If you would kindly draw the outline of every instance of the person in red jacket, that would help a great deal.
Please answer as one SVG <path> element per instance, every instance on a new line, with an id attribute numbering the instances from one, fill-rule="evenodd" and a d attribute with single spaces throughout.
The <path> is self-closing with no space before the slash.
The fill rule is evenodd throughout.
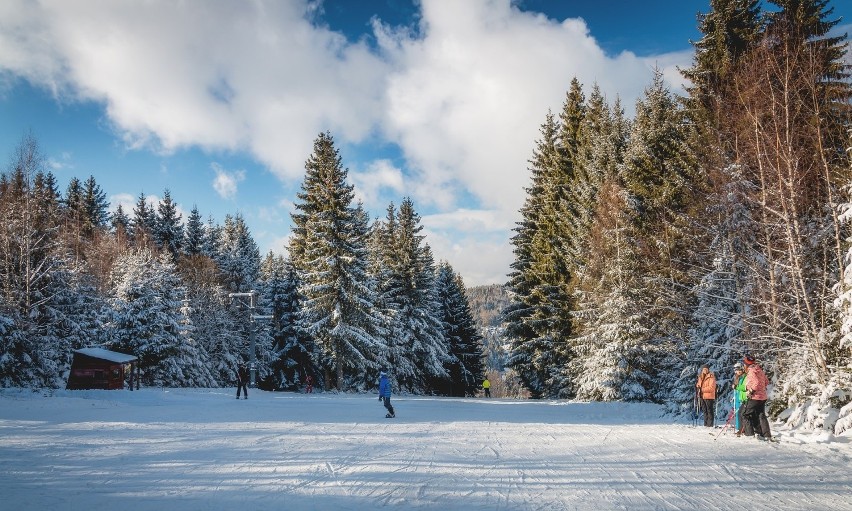
<path id="1" fill-rule="evenodd" d="M 752 355 L 745 355 L 744 359 L 744 363 L 748 368 L 746 380 L 746 389 L 748 397 L 743 415 L 750 423 L 758 439 L 763 440 L 772 440 L 770 428 L 765 411 L 766 402 L 768 398 L 766 389 L 769 382 L 765 373 Z"/>
<path id="2" fill-rule="evenodd" d="M 703 365 L 696 384 L 696 388 L 701 398 L 701 407 L 704 414 L 704 427 L 714 427 L 715 418 L 716 379 L 714 374 L 710 370 L 709 364 Z"/>

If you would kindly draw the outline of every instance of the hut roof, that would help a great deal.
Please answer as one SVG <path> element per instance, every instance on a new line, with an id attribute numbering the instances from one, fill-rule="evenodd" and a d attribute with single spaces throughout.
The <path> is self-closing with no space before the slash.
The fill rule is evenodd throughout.
<path id="1" fill-rule="evenodd" d="M 117 363 L 129 363 L 138 359 L 134 356 L 108 350 L 101 348 L 83 348 L 75 351 L 77 353 L 90 357 Z"/>

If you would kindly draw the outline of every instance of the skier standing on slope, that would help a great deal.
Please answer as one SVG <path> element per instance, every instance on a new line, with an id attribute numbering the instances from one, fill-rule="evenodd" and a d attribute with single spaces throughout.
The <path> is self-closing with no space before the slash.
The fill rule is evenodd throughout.
<path id="1" fill-rule="evenodd" d="M 748 436 L 753 436 L 753 432 L 749 422 L 744 416 L 745 406 L 748 400 L 746 388 L 746 381 L 747 375 L 742 363 L 738 361 L 735 365 L 735 373 L 732 385 L 734 390 L 736 415 L 737 420 L 736 425 L 737 436 L 745 435 Z"/>
<path id="2" fill-rule="evenodd" d="M 245 362 L 241 362 L 238 368 L 237 375 L 237 390 L 236 399 L 240 398 L 241 389 L 244 393 L 244 399 L 248 399 L 247 385 L 249 380 L 250 374 L 247 367 Z"/>
<path id="3" fill-rule="evenodd" d="M 379 394 L 379 401 L 383 401 L 385 407 L 388 411 L 385 418 L 394 418 L 395 416 L 394 409 L 390 402 L 391 392 L 391 384 L 385 371 L 380 371 Z"/>
<path id="4" fill-rule="evenodd" d="M 716 381 L 715 376 L 711 371 L 708 364 L 703 365 L 696 384 L 696 387 L 700 393 L 701 401 L 701 405 L 704 415 L 704 427 L 714 427 L 715 413 Z"/>
<path id="5" fill-rule="evenodd" d="M 772 440 L 770 428 L 765 411 L 766 402 L 768 398 L 766 390 L 768 383 L 768 378 L 753 356 L 745 355 L 744 362 L 747 368 L 746 387 L 748 398 L 743 415 L 750 423 L 758 439 L 763 440 Z"/>

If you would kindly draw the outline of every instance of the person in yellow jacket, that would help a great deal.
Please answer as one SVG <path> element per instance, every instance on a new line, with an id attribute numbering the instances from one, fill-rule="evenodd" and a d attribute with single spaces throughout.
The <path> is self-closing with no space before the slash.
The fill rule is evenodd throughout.
<path id="1" fill-rule="evenodd" d="M 701 404 L 704 415 L 704 427 L 714 427 L 715 417 L 716 380 L 714 375 L 710 370 L 709 365 L 703 365 L 696 384 L 697 391 L 701 400 Z"/>
<path id="2" fill-rule="evenodd" d="M 482 389 L 483 387 L 485 397 L 491 397 L 490 390 L 490 381 L 486 378 L 485 378 L 482 384 Z"/>

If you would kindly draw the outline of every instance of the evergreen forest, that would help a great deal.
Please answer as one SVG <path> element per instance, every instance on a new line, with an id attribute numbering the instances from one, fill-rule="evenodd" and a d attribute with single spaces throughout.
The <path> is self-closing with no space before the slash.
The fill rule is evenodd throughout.
<path id="1" fill-rule="evenodd" d="M 292 218 L 294 226 L 288 258 L 271 252 L 262 257 L 241 215 L 226 216 L 222 225 L 203 217 L 195 206 L 184 222 L 168 189 L 154 208 L 142 192 L 131 212 L 119 206 L 110 214 L 106 195 L 94 179 L 72 179 L 61 193 L 33 135 L 25 135 L 16 150 L 9 169 L 0 176 L 0 304 L 0 387 L 64 388 L 74 350 L 84 347 L 101 347 L 139 357 L 142 385 L 169 387 L 216 387 L 236 384 L 238 364 L 253 360 L 257 386 L 271 390 L 299 390 L 309 375 L 321 389 L 343 391 L 373 391 L 381 369 L 390 372 L 399 391 L 457 396 L 474 395 L 483 378 L 481 343 L 461 278 L 447 262 L 436 262 L 421 232 L 420 218 L 409 198 L 388 206 L 385 219 L 372 221 L 361 205 L 354 203 L 353 189 L 330 133 L 320 133 L 305 164 L 305 177 Z"/>
<path id="2" fill-rule="evenodd" d="M 271 389 L 296 389 L 309 374 L 322 388 L 357 392 L 374 388 L 379 370 L 390 369 L 396 387 L 405 392 L 460 396 L 475 394 L 487 370 L 533 398 L 655 402 L 676 414 L 692 412 L 697 368 L 710 363 L 720 384 L 719 402 L 728 401 L 733 364 L 751 353 L 773 382 L 769 413 L 791 425 L 841 433 L 852 428 L 852 138 L 850 65 L 846 34 L 840 34 L 828 0 L 711 0 L 709 12 L 700 14 L 692 64 L 681 72 L 688 83 L 685 91 L 672 91 L 658 70 L 628 117 L 620 98 L 607 98 L 598 85 L 570 82 L 560 111 L 545 112 L 525 170 L 531 176 L 511 241 L 514 257 L 505 287 L 478 292 L 475 312 L 460 277 L 447 262 L 435 261 L 411 198 L 388 206 L 385 216 L 374 220 L 356 200 L 331 133 L 317 135 L 294 207 L 289 255 L 261 255 L 241 215 L 227 216 L 221 226 L 195 209 L 182 220 L 168 191 L 154 209 L 141 193 L 133 211 L 112 211 L 95 179 L 74 180 L 61 192 L 33 136 L 24 136 L 0 184 L 0 386 L 62 387 L 74 348 L 98 346 L 139 356 L 144 385 L 207 387 L 233 384 L 238 362 L 248 359 L 249 338 L 254 338 L 259 386 Z M 254 310 L 230 295 L 257 292 Z M 480 299 L 491 292 L 499 305 Z"/>
<path id="3" fill-rule="evenodd" d="M 514 260 L 508 284 L 511 300 L 502 317 L 510 347 L 508 365 L 534 397 L 657 402 L 683 414 L 692 407 L 698 369 L 707 362 L 716 373 L 722 404 L 729 400 L 733 365 L 746 354 L 756 357 L 769 374 L 774 390 L 767 410 L 790 425 L 841 431 L 852 428 L 852 240 L 850 236 L 850 86 L 846 34 L 833 35 L 838 23 L 827 0 L 770 0 L 764 10 L 757 0 L 712 0 L 710 12 L 698 16 L 702 37 L 694 43 L 693 65 L 681 71 L 689 84 L 684 95 L 673 94 L 659 71 L 635 104 L 635 117 L 627 119 L 619 98 L 606 98 L 597 86 L 571 81 L 561 111 L 546 113 L 529 160 L 530 182 L 512 241 Z"/>

